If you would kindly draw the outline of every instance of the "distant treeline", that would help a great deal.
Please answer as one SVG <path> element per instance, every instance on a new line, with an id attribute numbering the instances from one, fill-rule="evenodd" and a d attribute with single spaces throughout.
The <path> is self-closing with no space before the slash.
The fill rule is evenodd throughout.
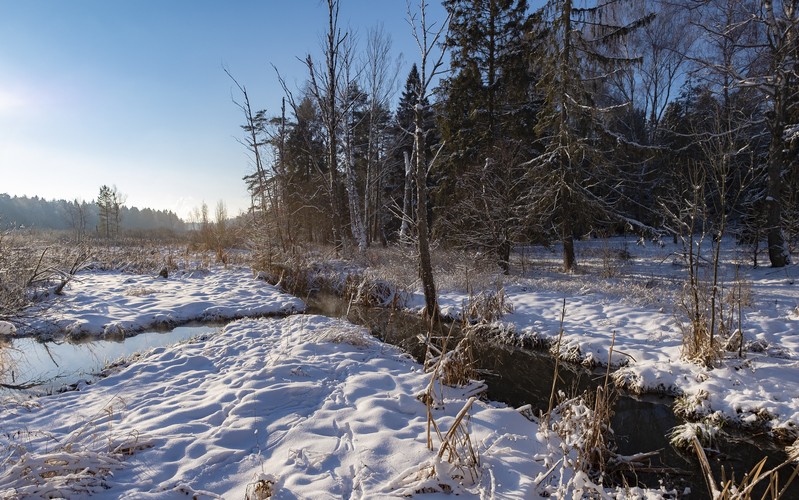
<path id="1" fill-rule="evenodd" d="M 37 197 L 22 197 L 0 194 L 0 228 L 5 229 L 24 227 L 43 229 L 66 230 L 75 230 L 76 220 L 75 213 L 85 214 L 85 231 L 90 232 L 95 231 L 99 222 L 98 204 L 94 201 L 47 200 Z M 121 226 L 122 230 L 148 230 L 165 229 L 181 231 L 186 228 L 185 224 L 174 212 L 122 206 L 120 210 Z"/>

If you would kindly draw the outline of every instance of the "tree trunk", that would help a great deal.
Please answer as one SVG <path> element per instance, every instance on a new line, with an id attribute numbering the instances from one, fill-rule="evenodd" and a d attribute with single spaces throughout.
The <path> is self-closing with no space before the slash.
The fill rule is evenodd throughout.
<path id="1" fill-rule="evenodd" d="M 566 234 L 566 227 L 564 227 L 563 242 L 563 268 L 564 272 L 571 272 L 575 264 L 574 239 L 573 235 L 570 233 Z"/>
<path id="2" fill-rule="evenodd" d="M 790 263 L 790 258 L 786 248 L 784 235 L 782 229 L 782 195 L 784 188 L 784 181 L 782 175 L 783 163 L 782 146 L 783 148 L 782 134 L 772 131 L 772 145 L 770 149 L 768 172 L 768 195 L 766 200 L 767 218 L 767 238 L 769 257 L 772 267 L 783 267 Z"/>
<path id="3" fill-rule="evenodd" d="M 793 59 L 796 49 L 799 26 L 797 19 L 797 11 L 799 4 L 796 0 L 784 3 L 781 10 L 784 17 L 775 14 L 773 2 L 764 0 L 762 4 L 772 58 L 771 75 L 773 90 L 771 115 L 768 119 L 771 136 L 768 169 L 768 191 L 766 201 L 767 236 L 769 256 L 772 267 L 783 267 L 790 263 L 790 255 L 787 249 L 782 226 L 782 209 L 785 187 L 784 171 L 788 164 L 785 152 L 786 146 L 784 137 L 785 129 L 789 117 L 788 112 L 793 100 L 796 87 L 796 63 Z"/>
<path id="4" fill-rule="evenodd" d="M 512 246 L 511 242 L 506 238 L 500 244 L 498 249 L 499 259 L 499 267 L 503 270 L 503 274 L 508 275 L 510 268 L 510 254 Z"/>
<path id="5" fill-rule="evenodd" d="M 328 108 L 323 113 L 325 124 L 328 131 L 328 161 L 329 189 L 332 213 L 332 238 L 337 253 L 343 249 L 342 220 L 342 212 L 338 195 L 337 128 L 339 124 L 339 117 L 336 100 L 336 88 L 340 40 L 338 36 L 337 27 L 338 12 L 339 6 L 338 0 L 328 0 L 328 26 L 326 54 L 327 85 L 324 105 Z"/>
<path id="6" fill-rule="evenodd" d="M 366 232 L 362 216 L 357 187 L 355 167 L 355 161 L 353 149 L 353 139 L 350 131 L 347 137 L 347 155 L 346 186 L 349 203 L 349 209 L 352 235 L 358 246 L 359 253 L 365 253 L 367 246 Z"/>
<path id="7" fill-rule="evenodd" d="M 416 223 L 419 258 L 419 270 L 425 298 L 425 306 L 424 317 L 436 323 L 439 318 L 439 312 L 430 254 L 427 218 L 427 190 L 426 181 L 427 177 L 426 142 L 423 119 L 424 114 L 422 104 L 416 104 L 414 112 L 415 124 L 415 132 L 414 141 L 416 157 L 416 179 L 417 201 Z"/>
<path id="8" fill-rule="evenodd" d="M 399 238 L 401 243 L 407 241 L 409 237 L 410 226 L 410 222 L 412 219 L 412 209 L 413 173 L 413 167 L 408 152 L 404 150 L 405 175 L 405 179 L 403 203 L 402 219 Z"/>

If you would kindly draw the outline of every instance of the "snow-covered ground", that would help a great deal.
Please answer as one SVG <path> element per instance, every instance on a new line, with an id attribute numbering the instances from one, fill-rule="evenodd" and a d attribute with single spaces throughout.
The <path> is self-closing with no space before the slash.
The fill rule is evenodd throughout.
<path id="1" fill-rule="evenodd" d="M 198 270 L 186 273 L 174 273 L 167 279 L 156 276 L 131 274 L 108 271 L 80 273 L 67 285 L 62 295 L 44 303 L 47 309 L 26 320 L 17 330 L 18 335 L 85 337 L 107 337 L 116 338 L 155 328 L 166 328 L 196 320 L 225 320 L 246 317 L 288 314 L 304 310 L 304 303 L 253 277 L 251 270 L 244 268 L 214 268 L 210 270 Z"/>
<path id="2" fill-rule="evenodd" d="M 431 415 L 441 434 L 431 433 L 432 449 L 428 449 L 428 407 L 420 397 L 432 378 L 410 356 L 373 338 L 366 329 L 332 318 L 298 314 L 282 318 L 241 319 L 227 325 L 222 332 L 172 346 L 155 348 L 118 365 L 94 384 L 79 384 L 78 390 L 26 400 L 5 400 L 0 423 L 0 496 L 7 498 L 91 497 L 108 498 L 266 498 L 268 489 L 274 498 L 388 498 L 427 492 L 426 498 L 450 497 L 442 491 L 459 492 L 463 498 L 526 498 L 545 494 L 563 496 L 594 488 L 583 473 L 576 473 L 569 465 L 576 459 L 574 448 L 512 408 L 472 398 L 478 383 L 465 388 L 440 387 Z M 214 269 L 206 274 L 160 279 L 99 271 L 81 274 L 47 309 L 61 327 L 77 324 L 85 334 L 102 335 L 120 321 L 132 330 L 145 328 L 164 315 L 175 321 L 297 311 L 303 304 L 241 270 Z M 465 423 L 471 445 L 479 459 L 474 480 L 468 468 L 458 468 L 438 456 L 443 438 L 454 426 L 458 413 L 470 402 Z M 657 498 L 661 492 L 631 489 L 615 491 L 617 496 Z M 468 447 L 457 450 L 461 456 L 469 456 Z"/>
<path id="3" fill-rule="evenodd" d="M 216 498 L 263 498 L 268 487 L 276 498 L 377 498 L 450 488 L 469 498 L 525 498 L 543 493 L 572 495 L 585 479 L 568 469 L 559 437 L 500 404 L 475 400 L 469 412 L 470 438 L 480 457 L 479 478 L 473 483 L 452 478 L 467 475 L 435 460 L 442 441 L 433 435 L 433 451 L 427 448 L 427 407 L 417 398 L 431 377 L 399 350 L 375 340 L 363 329 L 334 319 L 298 314 L 285 318 L 242 319 L 228 325 L 222 333 L 145 353 L 98 382 L 75 391 L 5 405 L 0 431 L 0 494 L 6 497 L 95 495 L 101 498 Z M 614 364 L 624 365 L 616 376 L 634 390 L 679 393 L 701 413 L 794 435 L 799 416 L 799 285 L 793 284 L 799 269 L 740 268 L 752 297 L 743 313 L 743 333 L 749 347 L 742 360 L 732 353 L 713 370 L 681 359 L 682 334 L 674 314 L 674 298 L 686 273 L 672 244 L 639 246 L 632 240 L 578 242 L 579 270 L 570 276 L 557 272 L 560 256 L 557 249 L 526 249 L 526 274 L 505 281 L 505 294 L 514 310 L 500 320 L 518 333 L 553 339 L 560 329 L 562 305 L 566 298 L 562 352 L 587 363 L 604 363 L 615 331 Z M 17 334 L 112 336 L 193 320 L 288 314 L 303 310 L 305 304 L 252 277 L 248 269 L 218 269 L 164 278 L 109 272 L 81 273 L 41 316 L 20 323 Z M 469 389 L 446 388 L 444 403 L 432 413 L 443 434 L 469 399 Z M 440 300 L 445 311 L 455 315 L 469 300 L 464 292 L 443 289 Z M 725 279 L 728 284 L 736 261 L 747 261 L 736 246 L 725 246 Z M 419 293 L 412 294 L 407 306 L 417 310 L 422 302 Z M 628 490 L 619 496 L 660 494 Z"/>
<path id="4" fill-rule="evenodd" d="M 728 289 L 732 286 L 737 265 L 749 298 L 742 312 L 745 349 L 743 359 L 733 352 L 728 353 L 721 367 L 710 369 L 681 358 L 683 336 L 675 312 L 675 301 L 687 273 L 681 257 L 681 246 L 669 242 L 662 246 L 651 242 L 640 245 L 635 238 L 577 241 L 579 269 L 571 276 L 558 272 L 561 257 L 558 247 L 526 249 L 528 274 L 510 281 L 505 287 L 506 300 L 514 309 L 500 320 L 519 333 L 552 340 L 558 337 L 564 298 L 567 304 L 561 353 L 589 364 L 606 364 L 612 337 L 615 332 L 614 363 L 624 365 L 615 376 L 630 390 L 642 392 L 663 392 L 682 396 L 697 416 L 707 416 L 733 422 L 743 426 L 766 427 L 782 438 L 795 439 L 799 431 L 799 269 L 795 264 L 781 269 L 769 268 L 767 258 L 760 255 L 760 268 L 752 269 L 751 250 L 726 239 L 723 248 L 722 285 Z M 456 316 L 469 301 L 465 293 L 457 291 L 443 291 L 440 300 L 443 312 Z M 421 310 L 424 303 L 420 293 L 414 293 L 409 302 L 410 309 Z M 709 257 L 710 241 L 704 241 L 703 256 Z"/>
<path id="5" fill-rule="evenodd" d="M 6 498 L 92 495 L 103 498 L 244 498 L 268 487 L 276 498 L 376 498 L 399 497 L 422 490 L 459 492 L 466 498 L 529 498 L 575 478 L 557 466 L 558 438 L 537 438 L 538 426 L 510 407 L 477 400 L 470 407 L 468 425 L 471 441 L 479 457 L 479 476 L 476 481 L 452 479 L 468 475 L 435 458 L 442 441 L 433 433 L 434 451 L 427 450 L 427 406 L 417 398 L 431 378 L 405 354 L 372 338 L 365 329 L 326 317 L 297 315 L 282 319 L 243 319 L 230 324 L 221 333 L 208 338 L 153 350 L 122 369 L 81 390 L 41 398 L 6 409 L 0 428 L 4 462 L 0 466 L 0 495 Z M 444 434 L 469 398 L 469 389 L 444 388 L 444 403 L 433 409 L 433 417 Z"/>

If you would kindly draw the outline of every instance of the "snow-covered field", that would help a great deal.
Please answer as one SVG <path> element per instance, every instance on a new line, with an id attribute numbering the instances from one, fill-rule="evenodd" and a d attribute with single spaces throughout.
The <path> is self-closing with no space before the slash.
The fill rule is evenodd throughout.
<path id="1" fill-rule="evenodd" d="M 565 445 L 556 433 L 543 430 L 512 407 L 471 398 L 479 384 L 464 388 L 438 387 L 431 415 L 441 434 L 433 430 L 428 450 L 428 407 L 420 396 L 432 379 L 408 355 L 373 338 L 366 329 L 333 318 L 298 314 L 282 318 L 241 319 L 226 326 L 222 332 L 172 346 L 155 348 L 118 365 L 94 384 L 79 384 L 78 390 L 32 399 L 5 400 L 0 428 L 0 496 L 7 498 L 91 497 L 110 498 L 266 498 L 269 490 L 274 498 L 386 498 L 425 492 L 430 499 L 454 491 L 466 498 L 525 498 L 546 493 L 558 495 L 593 487 L 586 477 L 569 466 L 575 459 L 574 447 Z M 165 315 L 175 321 L 297 311 L 304 305 L 243 271 L 215 269 L 201 275 L 175 276 L 167 280 L 107 272 L 83 273 L 47 309 L 53 320 L 48 329 L 78 324 L 83 334 L 101 336 L 122 320 L 131 331 L 146 328 Z M 458 468 L 437 455 L 459 412 L 471 401 L 464 421 L 472 448 L 479 460 L 473 479 L 469 467 Z M 660 493 L 628 488 L 620 494 L 657 497 Z M 465 458 L 471 451 L 466 447 L 457 451 Z"/>
<path id="2" fill-rule="evenodd" d="M 257 498 L 258 491 L 272 490 L 274 498 L 397 498 L 420 490 L 460 492 L 465 498 L 528 498 L 575 479 L 568 470 L 554 467 L 560 451 L 558 438 L 537 436 L 538 426 L 510 407 L 477 400 L 470 407 L 468 425 L 471 441 L 479 457 L 479 476 L 475 482 L 456 478 L 469 475 L 436 458 L 441 442 L 433 433 L 434 451 L 427 450 L 427 406 L 417 398 L 431 378 L 403 353 L 372 338 L 365 329 L 326 317 L 297 315 L 282 319 L 245 319 L 229 324 L 222 333 L 204 339 L 153 350 L 121 370 L 81 390 L 41 398 L 6 408 L 0 428 L 3 457 L 0 472 L 0 495 L 9 498 L 39 497 L 156 498 Z M 468 399 L 470 389 L 444 388 L 444 402 L 433 410 L 433 417 L 444 434 Z"/>
<path id="3" fill-rule="evenodd" d="M 226 320 L 246 317 L 288 314 L 304 310 L 304 304 L 301 300 L 283 293 L 262 281 L 254 279 L 251 271 L 245 268 L 197 270 L 186 273 L 175 273 L 167 279 L 149 275 L 141 275 L 107 271 L 82 273 L 69 283 L 61 297 L 45 303 L 47 310 L 27 320 L 17 330 L 17 334 L 44 337 L 121 337 L 154 328 L 167 328 L 195 320 Z"/>
<path id="4" fill-rule="evenodd" d="M 675 313 L 675 301 L 687 274 L 681 255 L 681 246 L 669 242 L 662 246 L 649 242 L 640 246 L 635 238 L 577 241 L 579 270 L 571 276 L 557 272 L 561 256 L 557 247 L 527 249 L 528 273 L 522 277 L 508 279 L 505 288 L 506 300 L 514 309 L 500 320 L 518 333 L 552 340 L 557 338 L 564 298 L 567 304 L 561 353 L 589 364 L 606 364 L 612 336 L 616 333 L 613 364 L 625 365 L 616 374 L 616 379 L 633 391 L 679 394 L 695 415 L 773 431 L 779 437 L 790 440 L 799 436 L 799 268 L 796 264 L 780 269 L 769 268 L 767 259 L 760 255 L 760 268 L 752 269 L 751 250 L 727 240 L 723 246 L 722 260 L 723 286 L 731 288 L 737 266 L 749 298 L 743 309 L 744 357 L 739 359 L 736 352 L 727 353 L 721 367 L 710 369 L 681 358 L 683 337 Z M 469 298 L 461 291 L 443 291 L 440 301 L 443 312 L 456 316 Z M 421 310 L 424 298 L 417 292 L 409 302 L 411 309 Z M 710 243 L 705 241 L 705 250 L 709 252 Z"/>
<path id="5" fill-rule="evenodd" d="M 478 400 L 470 407 L 468 423 L 471 442 L 480 456 L 479 477 L 472 483 L 467 472 L 435 459 L 442 442 L 433 432 L 433 451 L 427 448 L 427 406 L 417 398 L 431 379 L 416 362 L 352 324 L 318 316 L 294 315 L 283 318 L 242 319 L 229 324 L 221 333 L 170 347 L 159 347 L 120 365 L 119 371 L 72 392 L 5 404 L 0 432 L 0 494 L 5 497 L 96 496 L 103 498 L 266 498 L 267 488 L 274 498 L 379 498 L 450 489 L 468 498 L 527 498 L 541 494 L 578 495 L 585 478 L 565 466 L 575 455 L 554 433 L 544 431 L 511 407 Z M 799 287 L 793 283 L 799 269 L 741 268 L 752 297 L 742 316 L 747 349 L 741 359 L 731 352 L 720 367 L 709 369 L 681 359 L 682 334 L 674 315 L 674 300 L 686 270 L 675 264 L 677 248 L 619 240 L 578 243 L 579 270 L 570 276 L 558 273 L 558 249 L 527 249 L 526 274 L 504 280 L 506 297 L 514 310 L 500 320 L 521 335 L 555 338 L 561 326 L 561 309 L 566 298 L 562 352 L 586 363 L 604 363 L 615 331 L 614 364 L 623 365 L 616 377 L 633 390 L 678 393 L 700 413 L 772 430 L 785 437 L 794 436 L 799 417 Z M 111 272 L 82 273 L 49 306 L 45 313 L 19 326 L 18 334 L 112 337 L 198 319 L 226 319 L 300 312 L 305 305 L 240 269 L 218 269 L 160 278 Z M 469 399 L 470 389 L 444 388 L 444 401 L 432 414 L 443 434 Z M 440 300 L 444 311 L 456 315 L 469 300 L 465 292 L 444 287 Z M 736 246 L 725 246 L 725 274 L 730 277 L 736 261 L 747 260 Z M 628 490 L 618 495 L 657 497 L 661 492 Z M 415 292 L 407 304 L 417 310 L 423 301 Z"/>

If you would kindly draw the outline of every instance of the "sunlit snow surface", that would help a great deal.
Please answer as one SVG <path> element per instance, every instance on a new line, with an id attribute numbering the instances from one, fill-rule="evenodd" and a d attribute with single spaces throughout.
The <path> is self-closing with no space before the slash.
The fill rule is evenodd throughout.
<path id="1" fill-rule="evenodd" d="M 361 329 L 327 318 L 298 315 L 283 319 L 240 320 L 206 340 L 153 350 L 117 373 L 79 391 L 37 399 L 22 406 L 7 405 L 0 426 L 0 448 L 5 451 L 0 488 L 30 487 L 34 492 L 76 497 L 84 490 L 103 498 L 185 498 L 186 493 L 240 499 L 258 478 L 276 482 L 274 498 L 383 498 L 412 490 L 416 470 L 435 455 L 426 448 L 426 407 L 416 398 L 429 378 L 394 348 L 373 340 Z M 619 373 L 632 388 L 698 395 L 701 411 L 777 429 L 794 429 L 799 417 L 799 290 L 797 267 L 750 269 L 745 250 L 728 243 L 724 250 L 724 284 L 729 286 L 737 260 L 753 294 L 742 315 L 745 340 L 758 344 L 740 359 L 731 352 L 718 368 L 710 370 L 681 359 L 682 335 L 675 319 L 674 299 L 686 272 L 679 264 L 679 247 L 612 241 L 578 242 L 578 271 L 570 276 L 557 272 L 558 248 L 530 250 L 528 273 L 506 284 L 506 294 L 515 311 L 501 319 L 519 331 L 554 339 L 559 329 L 562 303 L 566 299 L 564 347 L 592 362 L 606 362 L 613 331 L 616 335 L 614 363 L 628 363 Z M 110 336 L 197 319 L 216 319 L 299 311 L 303 303 L 254 278 L 248 270 L 217 270 L 162 279 L 116 273 L 82 273 L 39 319 L 19 327 L 20 333 Z M 471 412 L 472 440 L 479 449 L 484 470 L 479 483 L 462 489 L 464 497 L 526 498 L 534 495 L 536 481 L 543 480 L 539 489 L 569 481 L 558 467 L 549 477 L 540 476 L 558 459 L 556 442 L 537 441 L 538 427 L 513 410 L 478 401 Z M 19 483 L 27 463 L 36 468 L 60 449 L 70 452 L 47 463 L 61 464 L 77 457 L 73 469 L 103 472 L 72 480 L 68 490 L 46 490 L 57 486 L 55 478 L 38 485 Z M 434 415 L 445 430 L 465 401 L 465 395 L 451 388 L 447 404 Z M 600 278 L 603 252 L 625 250 L 633 257 L 622 262 L 614 278 Z M 455 315 L 468 298 L 465 292 L 442 285 L 441 303 L 444 310 Z M 103 463 L 109 449 L 132 449 L 133 453 L 120 462 Z M 419 310 L 421 294 L 414 294 L 407 306 Z M 0 493 L 12 497 L 20 491 L 7 490 Z"/>
<path id="2" fill-rule="evenodd" d="M 253 278 L 252 272 L 246 268 L 228 269 L 217 268 L 209 271 L 197 271 L 172 275 L 167 279 L 152 276 L 125 274 L 117 272 L 81 272 L 65 289 L 63 295 L 43 304 L 49 307 L 18 330 L 17 334 L 28 334 L 81 337 L 124 336 L 147 329 L 168 327 L 196 320 L 219 320 L 277 314 L 286 314 L 303 310 L 305 306 L 301 300 L 285 294 L 263 281 Z"/>
<path id="3" fill-rule="evenodd" d="M 46 453 L 69 443 L 69 451 L 91 464 L 90 455 L 124 443 L 138 451 L 111 467 L 112 474 L 94 477 L 85 488 L 98 498 L 184 498 L 198 493 L 202 497 L 244 498 L 247 485 L 264 476 L 275 482 L 273 498 L 383 498 L 392 496 L 417 479 L 415 474 L 407 475 L 434 456 L 426 447 L 426 406 L 414 397 L 428 384 L 429 376 L 397 349 L 374 340 L 365 329 L 325 317 L 300 315 L 282 319 L 238 320 L 206 340 L 156 349 L 117 373 L 81 390 L 38 399 L 30 408 L 9 408 L 1 424 L 3 449 L 20 439 L 32 456 Z M 468 498 L 494 492 L 497 498 L 531 498 L 537 475 L 547 469 L 533 458 L 545 447 L 535 439 L 536 426 L 514 410 L 477 400 L 471 413 L 472 440 L 481 455 L 482 481 L 461 491 Z M 461 390 L 447 389 L 445 406 L 433 412 L 440 427 L 446 431 L 466 400 Z M 14 469 L 5 469 L 0 485 L 22 488 Z M 46 486 L 29 486 L 29 491 L 54 493 Z M 25 491 L 9 489 L 0 493 L 13 496 Z M 28 434 L 31 429 L 47 430 L 45 434 Z"/>
<path id="4" fill-rule="evenodd" d="M 733 238 L 724 239 L 720 285 L 727 293 L 733 287 L 737 263 L 744 289 L 752 292 L 742 311 L 745 345 L 752 347 L 739 359 L 736 352 L 728 352 L 720 367 L 711 370 L 680 358 L 683 336 L 676 319 L 680 315 L 674 303 L 687 276 L 681 245 L 667 242 L 662 246 L 649 241 L 638 244 L 634 238 L 577 241 L 578 270 L 569 276 L 559 272 L 561 255 L 558 247 L 529 249 L 527 254 L 529 273 L 505 287 L 506 297 L 515 310 L 502 318 L 502 322 L 513 325 L 517 332 L 557 339 L 564 298 L 566 303 L 562 352 L 579 348 L 580 357 L 592 363 L 606 364 L 612 336 L 615 331 L 614 364 L 629 364 L 617 374 L 633 390 L 699 396 L 699 414 L 720 412 L 724 419 L 733 420 L 743 425 L 764 423 L 772 429 L 795 433 L 799 424 L 799 267 L 795 264 L 779 269 L 768 268 L 768 258 L 760 253 L 760 267 L 753 269 L 750 247 L 736 245 Z M 468 298 L 463 292 L 443 291 L 440 301 L 443 311 L 456 316 Z M 710 238 L 702 244 L 702 274 L 710 272 Z M 420 293 L 415 293 L 410 302 L 410 308 L 420 310 L 424 303 Z M 614 278 L 601 277 L 608 265 L 616 266 Z M 630 258 L 622 261 L 615 256 L 623 252 Z"/>

